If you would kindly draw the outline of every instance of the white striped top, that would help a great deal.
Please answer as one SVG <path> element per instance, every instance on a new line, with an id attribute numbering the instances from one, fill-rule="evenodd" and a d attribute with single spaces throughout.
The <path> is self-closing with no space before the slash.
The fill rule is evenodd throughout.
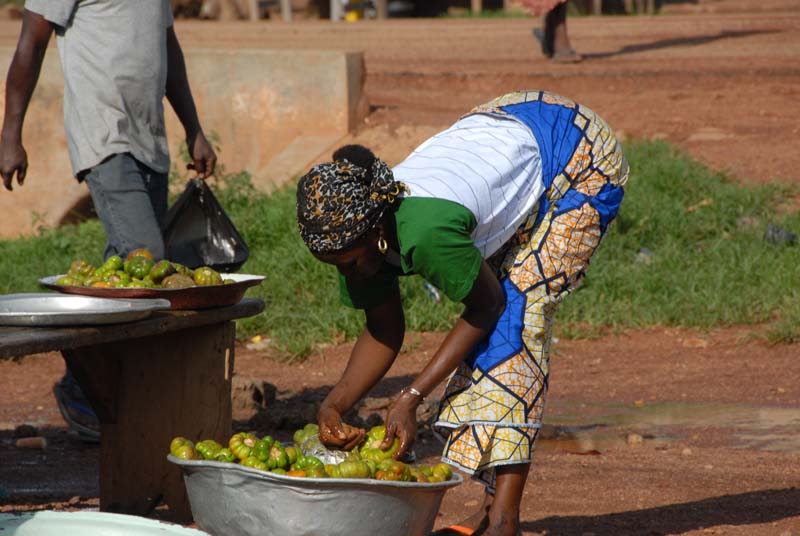
<path id="1" fill-rule="evenodd" d="M 470 210 L 478 222 L 471 236 L 484 259 L 491 256 L 510 238 L 532 210 L 544 191 L 540 153 L 537 141 L 529 129 L 515 119 L 483 114 L 475 114 L 463 118 L 446 130 L 435 135 L 426 141 L 393 169 L 395 179 L 405 183 L 409 189 L 408 197 L 440 198 L 458 203 Z"/>

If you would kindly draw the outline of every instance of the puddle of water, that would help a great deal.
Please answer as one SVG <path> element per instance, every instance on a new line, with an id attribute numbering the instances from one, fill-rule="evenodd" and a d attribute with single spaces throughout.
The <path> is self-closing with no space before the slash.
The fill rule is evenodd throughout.
<path id="1" fill-rule="evenodd" d="M 669 427 L 697 428 L 719 428 L 732 429 L 732 447 L 756 450 L 800 453 L 800 408 L 782 408 L 711 404 L 648 404 L 642 407 L 635 407 L 627 405 L 604 405 L 567 401 L 552 401 L 541 437 L 542 450 L 554 450 L 588 454 L 604 449 L 627 444 L 627 432 L 614 433 L 613 428 L 623 428 L 643 436 L 650 444 L 663 445 L 673 441 Z"/>

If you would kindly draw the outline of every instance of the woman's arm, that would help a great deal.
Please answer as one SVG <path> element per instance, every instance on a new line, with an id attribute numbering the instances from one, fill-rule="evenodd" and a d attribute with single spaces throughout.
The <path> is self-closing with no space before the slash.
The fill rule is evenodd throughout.
<path id="1" fill-rule="evenodd" d="M 405 332 L 404 316 L 399 291 L 396 291 L 386 303 L 366 311 L 366 326 L 359 337 L 353 349 L 347 366 L 341 378 L 322 404 L 319 412 L 320 440 L 327 446 L 349 450 L 358 444 L 363 437 L 364 431 L 359 429 L 344 430 L 340 417 L 345 413 L 373 387 L 389 370 L 401 348 Z"/>
<path id="2" fill-rule="evenodd" d="M 465 310 L 430 361 L 410 386 L 426 397 L 436 386 L 455 370 L 458 365 L 466 358 L 474 347 L 487 336 L 496 323 L 505 308 L 505 295 L 499 280 L 484 260 L 470 292 L 464 300 Z M 400 441 L 400 447 L 395 457 L 400 458 L 416 439 L 416 409 L 422 398 L 405 391 L 394 401 L 387 414 L 387 433 L 382 448 L 388 448 L 396 435 Z"/>

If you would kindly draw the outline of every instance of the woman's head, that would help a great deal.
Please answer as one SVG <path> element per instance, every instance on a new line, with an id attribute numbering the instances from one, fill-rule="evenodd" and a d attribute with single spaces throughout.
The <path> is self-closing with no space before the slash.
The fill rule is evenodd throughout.
<path id="1" fill-rule="evenodd" d="M 382 255 L 376 256 L 377 243 L 382 237 L 381 220 L 386 210 L 404 190 L 404 186 L 393 178 L 391 170 L 368 149 L 359 145 L 347 145 L 333 153 L 333 161 L 315 166 L 298 182 L 297 209 L 298 227 L 303 240 L 315 256 L 324 261 L 335 265 L 346 275 L 354 277 L 367 277 L 374 274 L 380 266 Z"/>

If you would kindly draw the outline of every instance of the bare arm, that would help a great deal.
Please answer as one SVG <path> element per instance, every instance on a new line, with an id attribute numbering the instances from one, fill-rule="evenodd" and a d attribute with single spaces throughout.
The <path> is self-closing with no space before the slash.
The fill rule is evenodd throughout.
<path id="1" fill-rule="evenodd" d="M 341 425 L 341 415 L 345 413 L 373 387 L 386 373 L 393 363 L 401 348 L 404 336 L 404 316 L 399 291 L 391 299 L 382 305 L 366 311 L 366 326 L 356 342 L 345 370 L 341 378 L 322 404 L 319 414 L 320 432 L 321 440 L 327 445 L 350 450 L 363 438 L 363 430 L 353 430 L 345 431 Z"/>
<path id="2" fill-rule="evenodd" d="M 464 300 L 465 310 L 430 361 L 410 386 L 426 396 L 441 382 L 446 379 L 469 354 L 475 346 L 487 336 L 496 323 L 505 308 L 505 297 L 502 287 L 490 267 L 483 261 L 478 275 L 470 292 Z M 387 449 L 396 435 L 400 441 L 400 447 L 395 457 L 399 458 L 416 440 L 416 409 L 420 402 L 420 398 L 406 392 L 396 399 L 390 408 L 386 418 L 387 426 L 386 438 L 382 447 Z"/>
<path id="3" fill-rule="evenodd" d="M 167 30 L 167 52 L 168 70 L 166 88 L 166 96 L 184 128 L 189 152 L 193 160 L 191 168 L 195 170 L 201 178 L 205 178 L 213 174 L 217 157 L 202 131 L 188 80 L 184 56 L 173 27 L 171 25 Z"/>
<path id="4" fill-rule="evenodd" d="M 5 112 L 0 140 L 0 170 L 5 188 L 10 191 L 15 173 L 19 185 L 23 184 L 28 166 L 27 155 L 22 143 L 22 129 L 25 115 L 38 79 L 45 54 L 54 26 L 39 14 L 24 9 L 21 33 L 14 56 L 10 65 L 6 81 Z"/>

